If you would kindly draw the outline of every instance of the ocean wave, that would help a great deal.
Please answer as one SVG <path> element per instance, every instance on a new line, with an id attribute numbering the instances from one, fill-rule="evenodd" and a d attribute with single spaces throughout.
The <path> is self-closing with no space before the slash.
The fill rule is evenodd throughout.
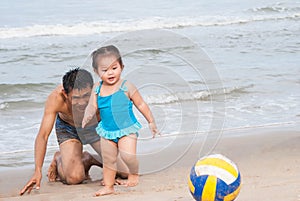
<path id="1" fill-rule="evenodd" d="M 248 86 L 234 87 L 230 87 L 218 89 L 207 90 L 184 92 L 180 92 L 164 94 L 144 95 L 144 99 L 148 104 L 157 105 L 177 103 L 189 101 L 205 101 L 210 100 L 216 97 L 223 95 L 229 96 L 235 94 L 241 94 L 248 93 L 247 89 L 253 87 L 253 85 L 246 85 Z M 13 99 L 9 99 L 0 102 L 0 110 L 8 110 L 23 109 L 42 108 L 44 104 L 45 98 L 46 100 L 46 95 L 41 96 L 41 94 L 35 92 L 30 95 L 24 96 L 18 98 L 15 94 Z M 53 86 L 54 85 L 45 83 L 43 84 L 24 84 L 25 86 L 29 86 L 36 91 L 43 89 L 42 93 L 49 93 L 49 90 L 44 90 L 45 85 Z M 10 86 L 10 89 L 19 89 L 20 84 Z M 0 89 L 6 85 L 0 85 Z"/>
<path id="2" fill-rule="evenodd" d="M 43 91 L 50 88 L 55 89 L 53 88 L 57 85 L 53 83 L 25 83 L 23 84 L 0 84 L 0 93 L 3 97 L 3 95 L 14 94 L 19 92 L 23 92 L 28 93 L 29 91 L 32 92 Z"/>
<path id="3" fill-rule="evenodd" d="M 0 103 L 0 110 L 14 110 L 19 109 L 17 110 L 24 109 L 28 109 L 39 108 L 43 107 L 44 103 L 44 101 L 36 101 L 36 99 L 28 99 L 26 100 L 22 99 L 24 100 L 9 101 L 5 101 Z"/>
<path id="4" fill-rule="evenodd" d="M 255 13 L 278 13 L 295 12 L 299 12 L 300 10 L 300 4 L 296 5 L 287 5 L 283 3 L 279 2 L 277 3 L 272 5 L 260 7 L 256 7 L 248 10 Z"/>
<path id="5" fill-rule="evenodd" d="M 236 87 L 229 87 L 220 89 L 204 90 L 200 91 L 182 92 L 164 94 L 148 95 L 144 97 L 145 101 L 149 104 L 159 104 L 157 105 L 165 104 L 178 103 L 188 101 L 199 101 L 203 100 L 204 101 L 209 100 L 222 95 L 226 95 L 227 96 L 235 94 L 242 94 L 249 93 L 246 89 L 251 88 L 255 85 L 251 85 Z"/>
<path id="6" fill-rule="evenodd" d="M 39 108 L 43 106 L 45 100 L 49 92 L 53 90 L 54 89 L 56 85 L 52 83 L 28 83 L 24 84 L 0 84 L 0 94 L 1 98 L 0 105 L 0 110 L 5 110 L 26 109 Z"/>
<path id="7" fill-rule="evenodd" d="M 45 25 L 39 24 L 23 27 L 4 27 L 0 28 L 0 39 L 47 36 L 66 36 L 89 35 L 105 33 L 133 31 L 157 29 L 172 29 L 197 26 L 223 26 L 235 24 L 248 23 L 256 21 L 267 21 L 274 20 L 293 19 L 297 19 L 300 17 L 300 13 L 296 12 L 287 12 L 282 14 L 245 16 L 244 17 L 234 16 L 209 16 L 187 17 L 168 18 L 166 17 L 155 17 L 142 19 L 132 20 L 108 21 L 83 22 L 75 24 L 61 24 Z M 265 8 L 255 9 L 258 10 L 262 10 Z"/>

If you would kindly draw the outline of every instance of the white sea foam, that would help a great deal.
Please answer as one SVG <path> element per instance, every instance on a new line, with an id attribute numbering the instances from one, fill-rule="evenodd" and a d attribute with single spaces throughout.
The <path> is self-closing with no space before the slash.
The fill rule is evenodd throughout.
<path id="1" fill-rule="evenodd" d="M 247 16 L 243 17 L 231 16 L 209 16 L 187 17 L 168 18 L 166 17 L 156 17 L 132 20 L 108 21 L 101 21 L 85 22 L 74 24 L 53 24 L 48 25 L 38 24 L 30 26 L 20 27 L 4 27 L 0 28 L 0 39 L 17 38 L 28 37 L 51 36 L 64 35 L 62 36 L 83 35 L 89 35 L 113 32 L 119 32 L 134 31 L 152 29 L 167 29 L 200 26 L 223 26 L 235 24 L 255 22 L 256 21 L 265 21 L 289 19 L 297 19 L 300 17 L 300 13 L 283 13 L 285 14 Z"/>
<path id="2" fill-rule="evenodd" d="M 8 108 L 8 103 L 0 103 L 0 110 L 2 110 L 6 108 Z"/>
<path id="3" fill-rule="evenodd" d="M 179 92 L 167 94 L 146 95 L 144 99 L 149 104 L 165 104 L 176 103 L 184 101 L 190 101 L 209 100 L 212 96 L 216 96 L 225 94 L 227 95 L 235 93 L 247 93 L 247 89 L 252 87 L 255 85 L 246 85 L 248 86 L 230 87 L 220 89 L 216 89 L 197 91 L 183 92 Z"/>

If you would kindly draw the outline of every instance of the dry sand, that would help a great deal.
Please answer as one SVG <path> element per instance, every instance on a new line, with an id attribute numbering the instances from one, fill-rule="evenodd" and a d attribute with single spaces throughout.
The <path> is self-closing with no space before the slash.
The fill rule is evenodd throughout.
<path id="1" fill-rule="evenodd" d="M 226 156 L 236 163 L 242 175 L 242 186 L 241 191 L 236 201 L 300 201 L 300 131 L 295 131 L 265 132 L 251 131 L 250 134 L 238 133 L 233 137 L 222 137 L 212 153 L 221 153 Z M 118 200 L 127 201 L 141 200 L 146 201 L 192 201 L 193 199 L 188 191 L 187 182 L 187 176 L 192 166 L 196 161 L 199 156 L 199 151 L 200 141 L 195 141 L 187 152 L 173 165 L 160 171 L 149 174 L 142 175 L 138 186 L 130 188 L 122 186 L 116 186 L 116 194 L 102 197 L 92 197 L 94 192 L 101 188 L 99 181 L 103 175 L 100 168 L 92 167 L 91 172 L 92 180 L 83 184 L 70 186 L 57 182 L 51 183 L 47 181 L 46 173 L 47 165 L 45 165 L 43 176 L 43 182 L 39 191 L 35 190 L 29 195 L 18 196 L 18 192 L 32 175 L 34 169 L 15 169 L 7 171 L 1 171 L 0 184 L 0 200 L 101 200 L 114 201 Z M 148 167 L 152 164 L 156 164 L 163 163 L 164 159 L 170 154 L 177 154 L 178 148 L 173 147 L 167 152 L 156 158 L 149 161 L 141 158 L 141 169 Z"/>

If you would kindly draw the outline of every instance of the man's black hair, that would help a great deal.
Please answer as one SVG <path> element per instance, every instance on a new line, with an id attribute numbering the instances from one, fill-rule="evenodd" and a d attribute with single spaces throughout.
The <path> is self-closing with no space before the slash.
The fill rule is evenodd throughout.
<path id="1" fill-rule="evenodd" d="M 63 80 L 63 87 L 65 91 L 67 94 L 74 89 L 76 89 L 80 90 L 85 88 L 90 87 L 92 88 L 93 84 L 93 78 L 90 72 L 84 69 L 76 68 L 74 69 L 72 69 L 66 73 L 63 77 L 62 82 Z"/>

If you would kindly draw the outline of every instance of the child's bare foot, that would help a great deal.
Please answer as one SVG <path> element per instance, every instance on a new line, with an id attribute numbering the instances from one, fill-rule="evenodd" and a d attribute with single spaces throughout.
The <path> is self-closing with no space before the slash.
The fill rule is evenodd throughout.
<path id="1" fill-rule="evenodd" d="M 137 185 L 139 181 L 139 175 L 137 174 L 129 174 L 128 176 L 128 180 L 126 186 L 131 187 L 132 187 Z"/>
<path id="2" fill-rule="evenodd" d="M 116 179 L 114 185 L 126 185 L 126 182 L 123 180 Z M 102 186 L 105 186 L 103 178 L 100 182 L 101 187 Z"/>
<path id="3" fill-rule="evenodd" d="M 57 160 L 56 160 L 59 155 L 59 152 L 56 152 L 54 155 L 53 159 L 48 169 L 47 176 L 48 176 L 48 180 L 51 182 L 53 182 L 57 180 L 58 178 L 57 164 Z"/>
<path id="4" fill-rule="evenodd" d="M 114 187 L 108 187 L 106 186 L 96 192 L 94 195 L 95 196 L 102 196 L 112 194 L 115 192 L 114 189 Z"/>

